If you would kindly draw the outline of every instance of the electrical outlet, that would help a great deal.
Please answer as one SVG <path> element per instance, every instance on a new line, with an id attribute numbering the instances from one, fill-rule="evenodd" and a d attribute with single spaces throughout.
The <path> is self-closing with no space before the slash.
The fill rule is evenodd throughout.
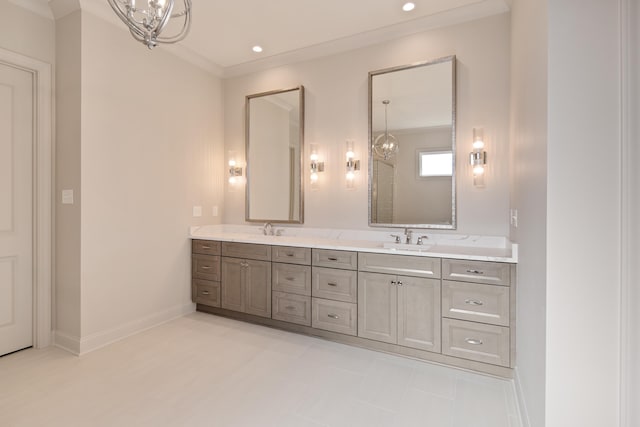
<path id="1" fill-rule="evenodd" d="M 516 209 L 510 209 L 510 224 L 515 228 L 519 227 L 518 226 L 518 210 Z"/>

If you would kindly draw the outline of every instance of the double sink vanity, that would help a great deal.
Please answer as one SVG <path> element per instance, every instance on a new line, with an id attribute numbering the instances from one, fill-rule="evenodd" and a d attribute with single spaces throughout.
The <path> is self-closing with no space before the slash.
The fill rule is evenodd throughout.
<path id="1" fill-rule="evenodd" d="M 192 295 L 199 311 L 225 316 L 368 348 L 441 363 L 505 377 L 512 377 L 515 342 L 515 273 L 518 247 L 501 238 L 433 234 L 426 237 L 423 245 L 396 243 L 384 232 L 318 230 L 305 228 L 286 228 L 281 236 L 263 236 L 255 226 L 207 226 L 192 229 Z"/>
<path id="2" fill-rule="evenodd" d="M 192 229 L 192 294 L 198 310 L 355 345 L 511 378 L 515 344 L 515 287 L 517 247 L 503 237 L 470 236 L 451 233 L 457 229 L 456 166 L 456 57 L 450 56 L 429 61 L 372 71 L 368 75 L 368 226 L 406 231 L 403 236 L 392 231 L 354 230 L 327 230 L 304 227 L 304 190 L 307 179 L 319 191 L 330 191 L 324 174 L 344 173 L 346 188 L 354 188 L 353 175 L 360 169 L 353 140 L 347 140 L 345 151 L 326 156 L 329 151 L 342 151 L 338 145 L 319 147 L 314 143 L 305 151 L 304 130 L 305 90 L 304 85 L 245 96 L 245 172 L 238 165 L 236 153 L 229 151 L 229 183 L 245 175 L 245 222 L 266 223 L 264 228 L 248 225 L 206 226 Z M 338 165 L 324 172 L 324 160 L 346 157 L 346 164 Z M 290 224 L 286 228 L 274 229 L 273 224 Z"/>

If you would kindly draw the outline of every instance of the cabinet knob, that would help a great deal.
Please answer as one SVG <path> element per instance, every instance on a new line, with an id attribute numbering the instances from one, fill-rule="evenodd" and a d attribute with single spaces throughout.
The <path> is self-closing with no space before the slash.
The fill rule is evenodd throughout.
<path id="1" fill-rule="evenodd" d="M 390 285 L 395 285 L 398 283 L 394 280 L 393 279 L 390 283 L 392 284 Z"/>
<path id="2" fill-rule="evenodd" d="M 465 302 L 465 304 L 477 306 L 481 306 L 484 304 L 483 301 L 481 301 L 473 299 L 466 299 Z"/>
<path id="3" fill-rule="evenodd" d="M 403 283 L 400 281 L 398 281 L 397 284 L 399 286 L 403 286 Z"/>
<path id="4" fill-rule="evenodd" d="M 471 345 L 482 345 L 483 343 L 484 342 L 480 339 L 469 338 L 465 338 L 465 342 L 466 342 Z"/>
<path id="5" fill-rule="evenodd" d="M 335 314 L 328 314 L 327 317 L 334 319 L 339 319 L 339 316 Z"/>

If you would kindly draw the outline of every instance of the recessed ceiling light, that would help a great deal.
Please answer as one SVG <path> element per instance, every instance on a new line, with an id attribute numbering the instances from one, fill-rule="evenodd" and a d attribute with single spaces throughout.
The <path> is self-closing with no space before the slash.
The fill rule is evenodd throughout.
<path id="1" fill-rule="evenodd" d="M 405 12 L 411 11 L 415 8 L 415 4 L 411 2 L 406 2 L 402 7 L 403 11 L 407 11 Z"/>
<path id="2" fill-rule="evenodd" d="M 263 48 L 261 46 L 257 45 L 252 47 L 253 52 L 259 53 L 263 51 Z"/>

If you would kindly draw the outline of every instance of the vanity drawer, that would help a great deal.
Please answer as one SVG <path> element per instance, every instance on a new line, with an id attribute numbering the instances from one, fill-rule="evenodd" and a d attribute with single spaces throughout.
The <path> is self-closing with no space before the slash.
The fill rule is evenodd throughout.
<path id="1" fill-rule="evenodd" d="M 311 266 L 276 263 L 272 263 L 272 290 L 302 295 L 307 296 L 311 296 Z"/>
<path id="2" fill-rule="evenodd" d="M 312 298 L 312 326 L 315 328 L 356 336 L 357 334 L 357 305 L 355 304 L 317 298 Z"/>
<path id="3" fill-rule="evenodd" d="M 357 252 L 332 250 L 318 249 L 312 249 L 312 265 L 316 266 L 352 270 L 356 270 L 358 259 Z"/>
<path id="4" fill-rule="evenodd" d="M 213 281 L 220 281 L 220 256 L 201 255 L 195 254 L 192 257 L 192 278 L 197 279 L 201 279 Z"/>
<path id="5" fill-rule="evenodd" d="M 192 254 L 216 255 L 220 255 L 221 249 L 221 243 L 217 241 L 203 240 L 192 240 Z"/>
<path id="6" fill-rule="evenodd" d="M 443 279 L 448 280 L 482 283 L 505 286 L 510 286 L 510 279 L 511 265 L 507 263 L 492 262 L 448 259 L 442 259 Z"/>
<path id="7" fill-rule="evenodd" d="M 448 355 L 506 367 L 510 367 L 510 332 L 510 328 L 465 321 L 442 318 L 442 353 Z"/>
<path id="8" fill-rule="evenodd" d="M 430 278 L 440 278 L 441 274 L 440 259 L 420 256 L 394 255 L 371 253 L 359 253 L 359 270 L 361 271 L 410 276 Z"/>
<path id="9" fill-rule="evenodd" d="M 311 297 L 307 297 L 298 295 L 281 292 L 272 292 L 272 318 L 278 320 L 309 326 L 311 326 Z"/>
<path id="10" fill-rule="evenodd" d="M 192 282 L 192 300 L 196 303 L 216 307 L 220 307 L 220 282 L 209 281 L 207 280 L 194 279 Z"/>
<path id="11" fill-rule="evenodd" d="M 265 261 L 271 261 L 271 246 L 267 245 L 245 243 L 227 242 L 222 242 L 221 251 L 223 256 L 241 258 Z"/>
<path id="12" fill-rule="evenodd" d="M 311 249 L 309 248 L 294 247 L 276 246 L 272 246 L 272 262 L 278 262 L 294 264 L 309 265 L 311 264 Z"/>
<path id="13" fill-rule="evenodd" d="M 503 326 L 509 326 L 510 299 L 510 287 L 449 281 L 443 281 L 442 288 L 442 315 L 445 317 L 480 322 Z"/>
<path id="14" fill-rule="evenodd" d="M 312 267 L 312 295 L 316 297 L 353 303 L 357 303 L 357 273 L 356 271 L 317 267 Z"/>

